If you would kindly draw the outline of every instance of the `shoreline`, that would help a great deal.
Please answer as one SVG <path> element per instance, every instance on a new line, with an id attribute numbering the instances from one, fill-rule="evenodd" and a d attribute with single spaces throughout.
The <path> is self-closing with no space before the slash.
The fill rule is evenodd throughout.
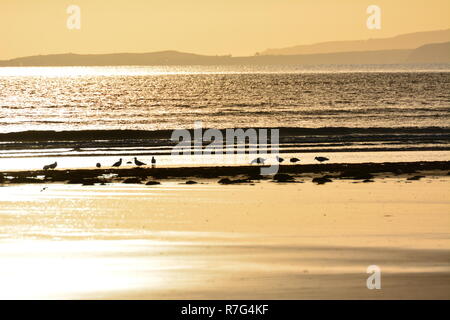
<path id="1" fill-rule="evenodd" d="M 175 128 L 146 130 L 142 129 L 119 129 L 115 128 L 109 129 L 93 129 L 65 130 L 61 131 L 53 130 L 33 130 L 4 132 L 0 132 L 0 141 L 4 142 L 11 141 L 23 142 L 34 141 L 49 141 L 49 137 L 53 141 L 81 141 L 104 140 L 141 139 L 170 139 L 173 130 L 187 130 L 192 135 L 195 129 L 193 128 L 173 127 Z M 280 137 L 291 137 L 301 135 L 317 135 L 321 136 L 334 135 L 365 134 L 396 134 L 400 133 L 411 134 L 435 133 L 436 134 L 450 134 L 450 126 L 442 127 L 438 126 L 428 127 L 349 127 L 342 126 L 310 127 L 292 127 L 288 126 L 284 127 L 276 126 L 263 127 L 259 126 L 251 126 L 239 128 L 244 130 L 253 129 L 257 130 L 264 129 L 276 129 L 280 130 Z M 233 130 L 238 129 L 233 127 L 215 128 L 206 127 L 202 130 L 217 129 L 223 134 L 228 130 Z"/>
<path id="2" fill-rule="evenodd" d="M 341 163 L 319 164 L 289 165 L 280 165 L 277 175 L 271 176 L 260 176 L 261 166 L 207 166 L 191 167 L 119 168 L 89 169 L 30 170 L 10 171 L 0 171 L 0 184 L 40 183 L 61 182 L 87 184 L 119 182 L 130 183 L 142 183 L 151 178 L 154 180 L 195 178 L 208 179 L 243 177 L 243 179 L 232 180 L 228 179 L 221 179 L 223 184 L 242 183 L 248 183 L 253 181 L 272 178 L 278 182 L 295 182 L 295 178 L 310 175 L 322 176 L 316 181 L 318 184 L 330 182 L 334 179 L 360 180 L 366 182 L 370 182 L 381 175 L 385 177 L 397 177 L 401 175 L 410 175 L 410 180 L 418 180 L 424 176 L 441 175 L 450 175 L 450 161 L 422 161 L 418 162 L 396 162 L 374 163 Z"/>
<path id="3" fill-rule="evenodd" d="M 301 153 L 305 154 L 318 153 L 351 153 L 374 152 L 407 152 L 430 151 L 450 151 L 450 145 L 438 147 L 434 146 L 430 147 L 423 146 L 407 147 L 402 146 L 400 147 L 364 147 L 366 148 L 350 147 L 337 149 L 338 145 L 312 149 L 302 149 L 303 145 L 299 144 L 297 145 L 288 145 L 287 147 L 282 145 L 284 149 L 279 150 L 279 154 Z M 167 146 L 165 145 L 159 148 L 158 153 L 155 153 L 155 149 L 149 149 L 153 147 L 142 147 L 139 154 L 141 156 L 170 156 L 172 153 L 172 146 Z M 136 155 L 136 148 L 132 151 L 121 149 L 119 149 L 124 147 L 117 147 L 100 155 L 102 156 L 122 156 L 124 157 Z M 51 157 L 56 158 L 63 158 L 69 156 L 98 157 L 99 153 L 85 153 L 88 151 L 78 151 L 72 150 L 73 154 L 51 154 Z M 29 154 L 24 155 L 14 154 L 14 158 L 30 158 L 43 157 L 39 155 Z M 260 151 L 270 154 L 271 150 L 269 146 L 267 149 L 257 149 Z M 8 154 L 2 155 L 0 151 L 0 159 L 7 159 L 11 158 Z M 191 151 L 192 155 L 196 149 L 192 148 Z M 15 151 L 21 151 L 21 149 L 12 149 Z M 155 145 L 153 148 L 157 148 Z"/>

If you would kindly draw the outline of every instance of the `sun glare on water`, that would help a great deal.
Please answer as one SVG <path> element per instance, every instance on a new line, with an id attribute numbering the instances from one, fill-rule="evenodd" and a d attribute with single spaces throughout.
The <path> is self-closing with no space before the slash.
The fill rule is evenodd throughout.
<path id="1" fill-rule="evenodd" d="M 4 68 L 0 68 L 0 77 L 61 77 L 73 77 L 96 76 L 128 76 L 151 75 L 157 75 L 175 73 L 175 71 L 164 70 L 164 68 L 140 67 L 8 67 Z"/>

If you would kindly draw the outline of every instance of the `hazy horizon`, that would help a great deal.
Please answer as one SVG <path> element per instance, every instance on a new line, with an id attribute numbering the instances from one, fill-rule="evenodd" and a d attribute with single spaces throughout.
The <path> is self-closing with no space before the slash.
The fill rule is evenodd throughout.
<path id="1" fill-rule="evenodd" d="M 244 55 L 220 54 L 207 54 L 196 52 L 180 50 L 169 48 L 153 51 L 129 51 L 107 52 L 98 52 L 94 53 L 90 52 L 64 52 L 44 53 L 44 52 L 34 55 L 19 56 L 6 59 L 0 59 L 0 61 L 4 61 L 17 59 L 35 56 L 60 55 L 72 54 L 79 55 L 93 55 L 126 54 L 143 54 L 152 53 L 175 52 L 205 56 L 225 56 L 230 55 L 237 58 L 242 57 L 242 58 L 254 56 L 256 52 L 252 54 Z M 427 30 L 395 35 L 391 37 L 374 38 L 366 39 L 351 39 L 338 41 L 343 43 L 350 42 L 392 39 L 396 37 L 411 34 L 442 31 L 450 30 L 450 29 L 434 30 Z M 307 44 L 300 44 L 296 46 L 290 46 L 279 48 L 268 48 L 267 51 L 274 50 L 284 50 L 299 47 L 305 47 L 338 42 L 336 41 L 331 40 Z M 344 52 L 355 52 L 359 50 L 349 50 L 341 51 L 337 50 L 329 52 L 330 54 Z M 384 51 L 395 50 L 397 49 L 388 48 L 381 50 L 376 50 L 370 49 L 360 52 L 377 51 Z M 320 55 L 325 53 L 319 52 L 317 53 L 300 53 L 297 55 L 311 55 L 316 54 Z M 440 41 L 430 41 L 425 44 L 430 44 L 445 43 Z M 414 50 L 420 46 L 409 48 Z M 256 53 L 262 53 L 265 51 L 263 50 Z"/>
<path id="2" fill-rule="evenodd" d="M 365 0 L 356 2 L 348 0 L 337 3 L 329 0 L 295 2 L 270 0 L 263 3 L 250 0 L 243 3 L 233 0 L 226 3 L 202 0 L 189 4 L 179 0 L 168 1 L 157 0 L 153 1 L 135 0 L 132 5 L 116 0 L 91 2 L 86 0 L 66 1 L 45 0 L 38 3 L 27 0 L 5 0 L 0 3 L 2 39 L 3 44 L 0 53 L 0 60 L 4 60 L 27 56 L 66 53 L 90 54 L 111 53 L 136 53 L 172 50 L 207 55 L 220 55 L 247 56 L 272 48 L 279 48 L 323 42 L 387 38 L 408 33 L 450 29 L 450 3 L 445 0 L 432 0 L 427 2 L 398 0 L 394 3 L 386 0 L 379 0 L 376 4 L 382 9 L 382 29 L 370 30 L 366 27 L 367 7 L 375 3 Z M 78 5 L 81 9 L 81 30 L 67 30 L 66 22 L 69 15 L 65 12 L 70 5 Z"/>

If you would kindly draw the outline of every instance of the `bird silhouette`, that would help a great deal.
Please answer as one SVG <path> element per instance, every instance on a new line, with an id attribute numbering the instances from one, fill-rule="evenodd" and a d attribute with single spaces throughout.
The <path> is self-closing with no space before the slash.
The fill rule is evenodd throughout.
<path id="1" fill-rule="evenodd" d="M 154 156 L 152 156 L 151 162 L 153 167 L 154 166 L 156 165 L 156 160 Z"/>
<path id="2" fill-rule="evenodd" d="M 321 163 L 329 160 L 328 158 L 324 157 L 315 157 L 314 159 Z"/>
<path id="3" fill-rule="evenodd" d="M 147 165 L 145 164 L 147 163 L 142 162 L 137 159 L 137 157 L 134 157 L 134 161 L 135 165 L 140 166 L 138 167 L 143 166 Z"/>
<path id="4" fill-rule="evenodd" d="M 120 160 L 113 164 L 112 167 L 120 167 L 122 164 L 122 158 L 120 158 Z"/>
<path id="5" fill-rule="evenodd" d="M 295 158 L 291 158 L 290 161 L 291 163 L 295 163 L 300 162 L 300 159 L 293 157 Z"/>
<path id="6" fill-rule="evenodd" d="M 57 162 L 54 163 L 49 165 L 45 165 L 43 168 L 43 170 L 55 169 L 57 166 Z"/>
<path id="7" fill-rule="evenodd" d="M 284 162 L 285 159 L 278 156 L 276 156 L 277 161 L 280 163 Z"/>
<path id="8" fill-rule="evenodd" d="M 96 167 L 99 168 L 101 168 L 101 164 L 100 163 L 96 163 Z"/>
<path id="9" fill-rule="evenodd" d="M 266 159 L 259 157 L 257 158 L 253 160 L 252 160 L 250 164 L 265 164 L 263 163 L 267 160 Z"/>

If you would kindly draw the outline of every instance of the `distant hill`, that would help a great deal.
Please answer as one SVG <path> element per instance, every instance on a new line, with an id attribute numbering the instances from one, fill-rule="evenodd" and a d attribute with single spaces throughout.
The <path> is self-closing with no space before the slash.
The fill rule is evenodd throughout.
<path id="1" fill-rule="evenodd" d="M 407 63 L 450 63 L 450 42 L 446 42 L 444 43 L 438 43 L 425 45 L 414 50 L 410 54 L 407 60 Z"/>
<path id="2" fill-rule="evenodd" d="M 64 54 L 25 57 L 0 62 L 0 66 L 115 66 L 138 65 L 142 66 L 171 65 L 309 65 L 332 64 L 392 64 L 415 63 L 450 63 L 450 42 L 445 43 L 427 44 L 416 49 L 368 51 L 362 52 L 345 52 L 296 55 L 269 55 L 242 57 L 220 56 L 208 56 L 172 51 L 136 54 L 132 53 L 104 54 L 90 55 Z"/>
<path id="3" fill-rule="evenodd" d="M 230 56 L 207 56 L 188 53 L 184 53 L 175 51 L 160 51 L 162 52 L 144 53 L 128 53 L 106 54 L 75 54 L 71 53 L 65 54 L 42 55 L 18 58 L 5 61 L 0 61 L 0 66 L 112 66 L 135 65 L 184 65 L 207 64 L 219 64 L 228 63 Z"/>
<path id="4" fill-rule="evenodd" d="M 269 49 L 260 53 L 263 55 L 288 55 L 311 54 L 346 52 L 371 51 L 393 50 L 412 49 L 417 48 L 426 44 L 444 42 L 450 41 L 450 29 L 445 30 L 421 32 L 400 35 L 395 37 L 375 39 L 350 41 L 336 41 L 319 43 L 307 45 L 300 45 L 291 47 L 276 49 Z"/>
<path id="5" fill-rule="evenodd" d="M 412 50 L 388 50 L 384 51 L 354 52 L 329 53 L 323 54 L 295 55 L 262 56 L 242 58 L 236 58 L 235 62 L 239 62 L 241 64 L 255 64 L 266 65 L 270 64 L 293 65 L 304 65 L 343 64 L 396 64 L 405 63 L 408 58 L 411 54 Z"/>

